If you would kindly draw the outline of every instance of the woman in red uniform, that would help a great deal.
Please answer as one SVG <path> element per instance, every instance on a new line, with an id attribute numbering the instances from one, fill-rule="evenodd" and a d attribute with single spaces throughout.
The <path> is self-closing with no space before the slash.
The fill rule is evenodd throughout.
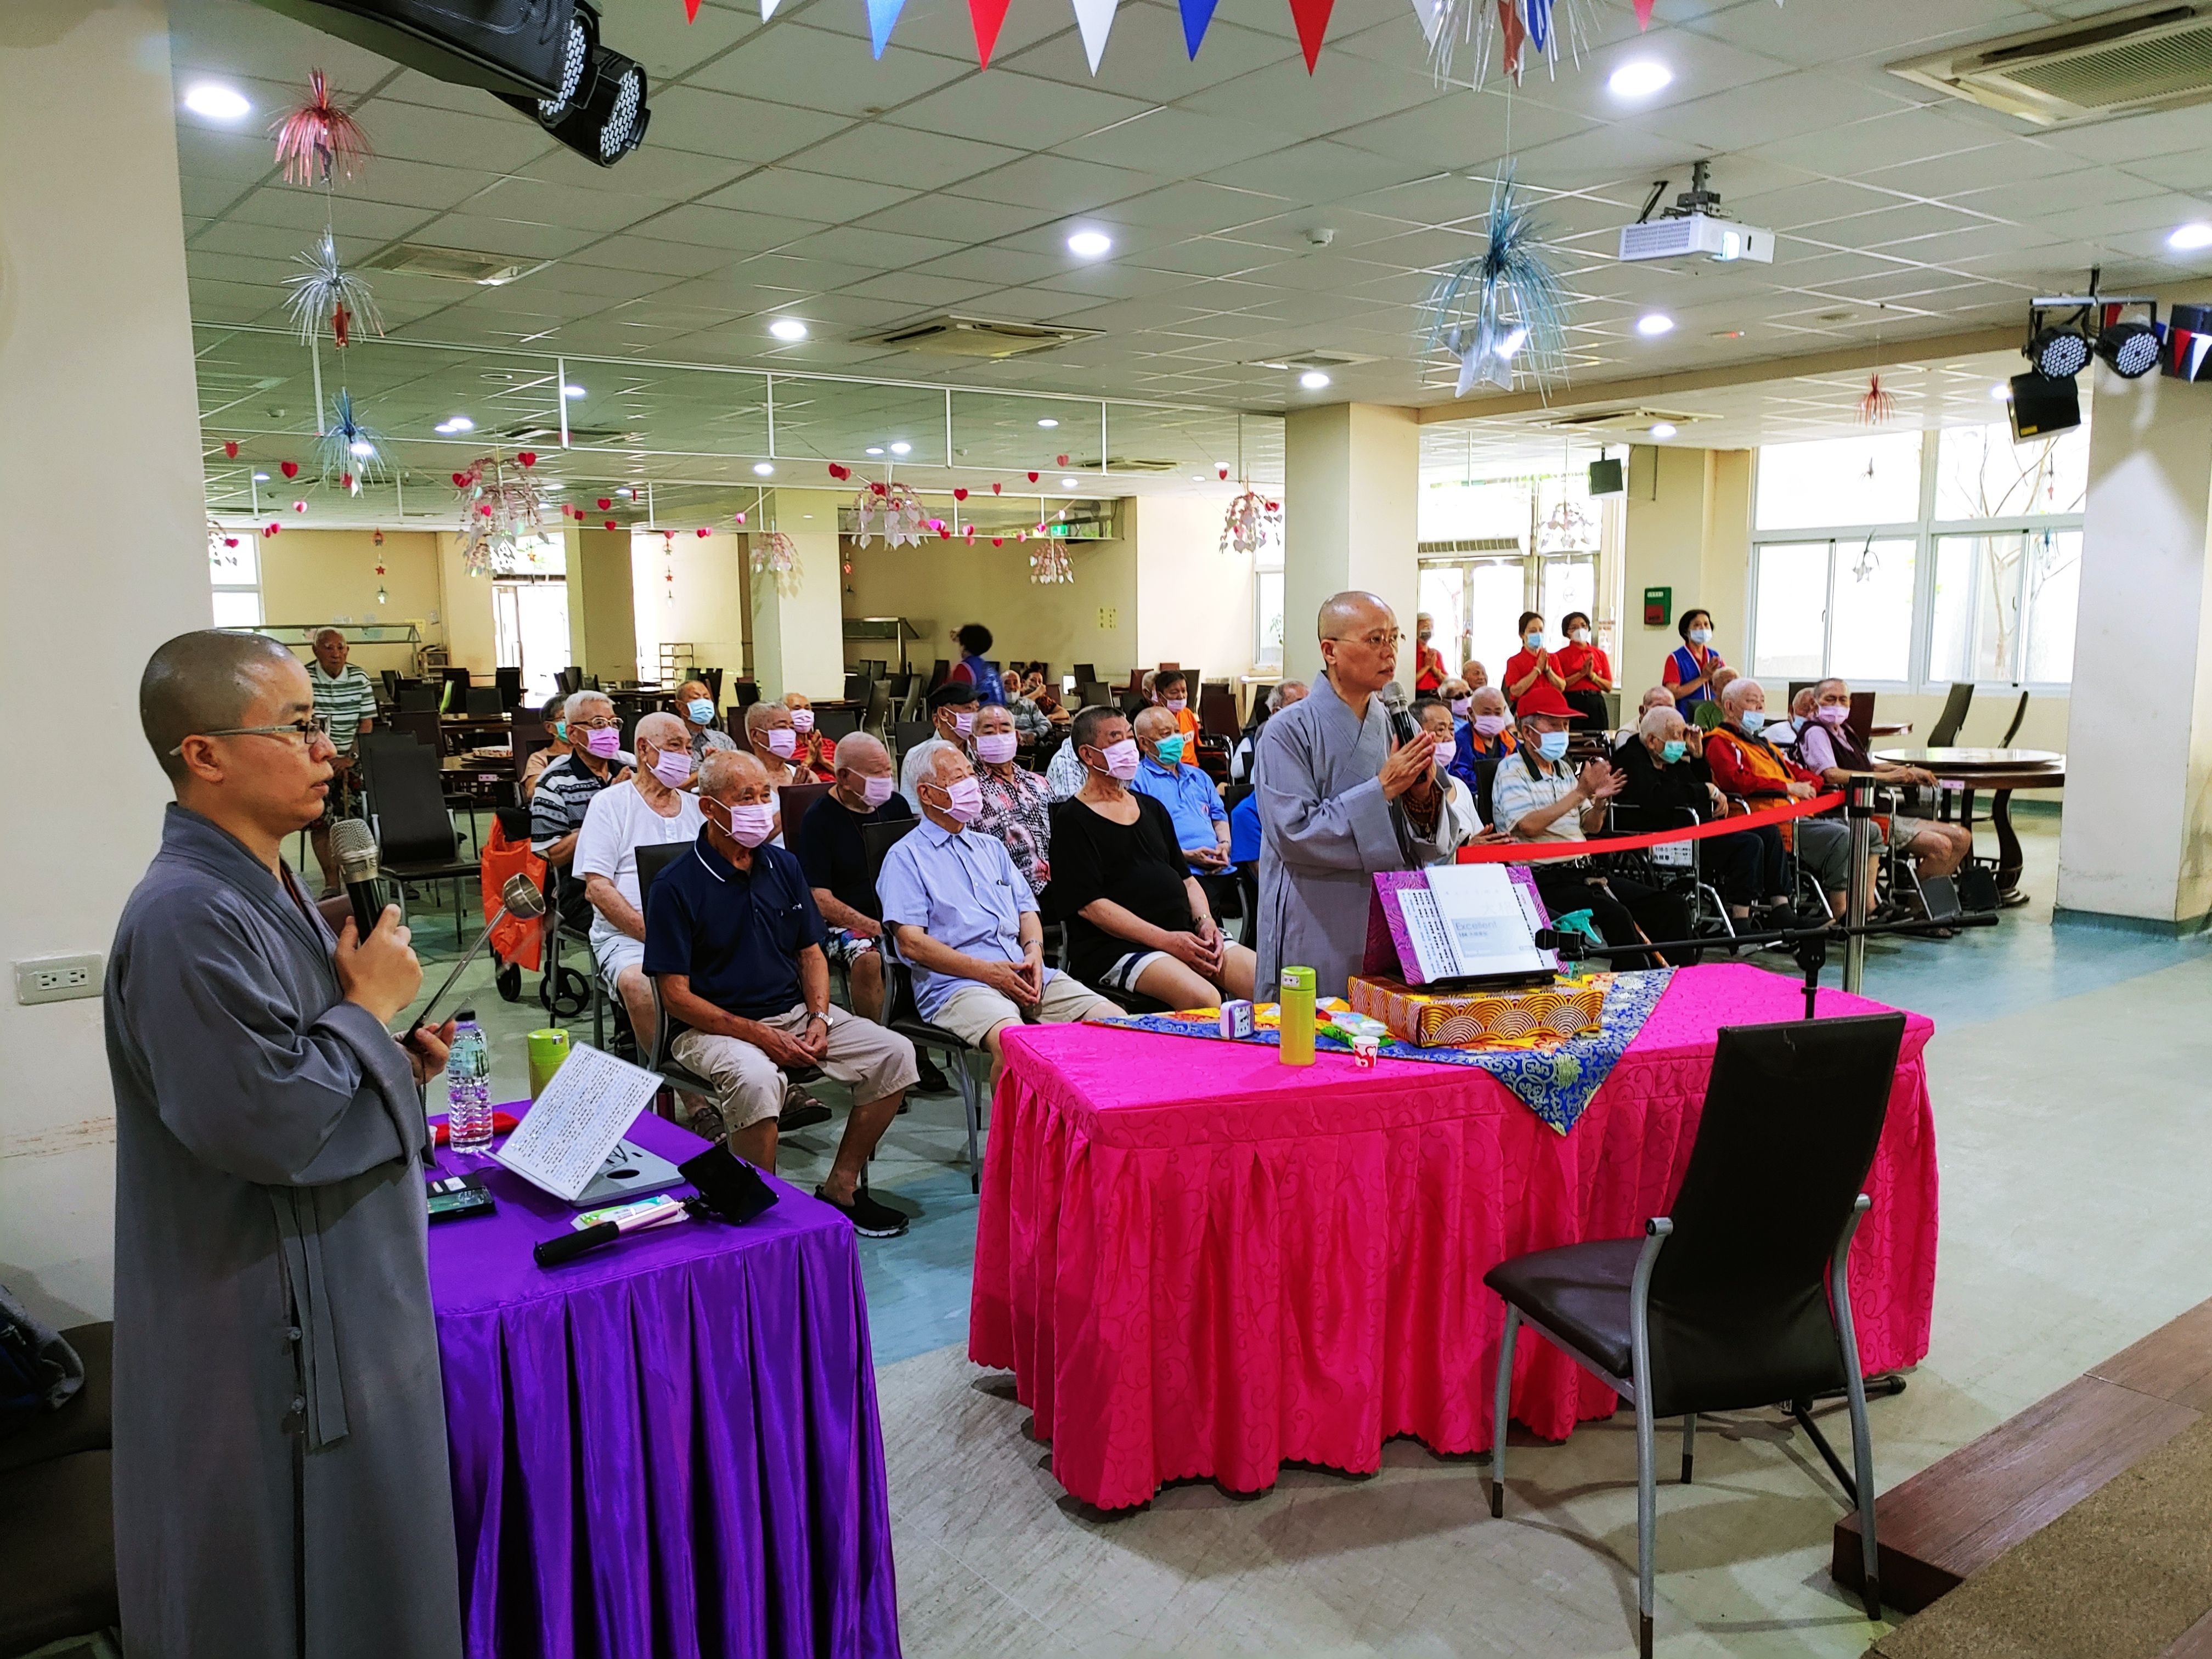
<path id="1" fill-rule="evenodd" d="M 1609 720 L 1602 694 L 1617 689 L 1607 654 L 1594 645 L 1590 622 L 1586 614 L 1574 611 L 1563 618 L 1562 629 L 1569 641 L 1551 654 L 1552 664 L 1564 678 L 1564 696 L 1576 713 L 1573 724 L 1577 730 L 1606 727 Z"/>
<path id="2" fill-rule="evenodd" d="M 1431 693 L 1437 690 L 1449 672 L 1440 651 L 1431 644 L 1434 619 L 1427 613 L 1418 613 L 1417 617 L 1416 691 Z"/>
<path id="3" fill-rule="evenodd" d="M 1541 682 L 1563 690 L 1566 682 L 1547 646 L 1540 612 L 1523 611 L 1516 628 L 1523 647 L 1507 661 L 1502 685 L 1509 702 L 1517 711 L 1521 699 Z"/>

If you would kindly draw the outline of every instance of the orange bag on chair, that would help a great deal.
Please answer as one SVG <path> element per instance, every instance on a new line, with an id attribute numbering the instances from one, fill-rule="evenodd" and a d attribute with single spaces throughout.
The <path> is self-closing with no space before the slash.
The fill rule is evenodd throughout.
<path id="1" fill-rule="evenodd" d="M 489 835 L 483 843 L 480 867 L 483 908 L 487 921 L 500 911 L 501 890 L 509 877 L 521 872 L 544 893 L 548 874 L 545 861 L 532 851 L 528 841 L 510 841 L 495 814 Z M 492 931 L 491 947 L 502 962 L 535 971 L 540 965 L 543 933 L 539 919 L 503 918 Z"/>

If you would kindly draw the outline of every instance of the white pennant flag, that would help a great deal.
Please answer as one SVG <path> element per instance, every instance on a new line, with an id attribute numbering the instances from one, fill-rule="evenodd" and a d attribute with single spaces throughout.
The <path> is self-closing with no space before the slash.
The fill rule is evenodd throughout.
<path id="1" fill-rule="evenodd" d="M 1117 9 L 1118 0 L 1071 0 L 1085 50 L 1091 75 L 1096 76 Z"/>
<path id="2" fill-rule="evenodd" d="M 1426 40 L 1431 46 L 1434 46 L 1443 14 L 1443 0 L 1412 0 Z M 774 0 L 763 0 L 764 6 L 774 3 Z"/>
<path id="3" fill-rule="evenodd" d="M 777 7 L 780 0 L 760 0 L 760 18 L 763 22 L 769 21 Z M 1416 0 L 1416 4 L 1419 3 L 1419 0 Z"/>

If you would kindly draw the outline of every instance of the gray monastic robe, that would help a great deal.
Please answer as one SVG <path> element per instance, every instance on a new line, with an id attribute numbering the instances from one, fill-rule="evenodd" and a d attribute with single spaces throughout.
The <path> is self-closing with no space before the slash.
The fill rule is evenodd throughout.
<path id="1" fill-rule="evenodd" d="M 340 1000 L 329 928 L 234 838 L 203 817 L 171 805 L 160 852 L 125 908 L 105 988 L 107 1051 L 118 1113 L 113 1463 L 118 1573 L 125 1651 L 136 1659 L 264 1659 L 269 1656 L 459 1659 L 459 1596 L 441 1372 L 427 1275 L 422 1111 L 405 1054 L 371 1013 Z"/>
<path id="2" fill-rule="evenodd" d="M 1373 873 L 1437 862 L 1449 855 L 1442 840 L 1449 817 L 1440 813 L 1437 834 L 1419 837 L 1400 805 L 1384 800 L 1377 775 L 1391 748 L 1389 720 L 1378 698 L 1370 698 L 1364 720 L 1358 720 L 1324 675 L 1316 679 L 1307 697 L 1272 716 L 1260 730 L 1255 763 L 1261 833 L 1256 995 L 1273 1000 L 1284 964 L 1312 966 L 1319 997 L 1344 996 L 1347 976 L 1359 970 L 1366 937 Z"/>

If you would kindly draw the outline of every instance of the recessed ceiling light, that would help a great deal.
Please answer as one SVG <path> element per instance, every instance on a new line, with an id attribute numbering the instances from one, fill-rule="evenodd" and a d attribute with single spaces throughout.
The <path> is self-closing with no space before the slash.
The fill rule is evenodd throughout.
<path id="1" fill-rule="evenodd" d="M 884 453 L 881 447 L 868 447 L 864 453 L 871 457 L 880 456 Z"/>
<path id="2" fill-rule="evenodd" d="M 775 469 L 770 462 L 763 461 L 754 464 L 752 470 L 755 475 L 764 477 L 773 476 Z"/>
<path id="3" fill-rule="evenodd" d="M 1113 244 L 1111 239 L 1103 233 L 1096 231 L 1080 231 L 1068 236 L 1066 243 L 1069 251 L 1080 258 L 1095 258 L 1102 257 L 1111 250 Z"/>
<path id="4" fill-rule="evenodd" d="M 1646 337 L 1657 337 L 1671 331 L 1674 325 L 1673 319 L 1665 314 L 1654 313 L 1646 314 L 1638 319 L 1636 325 L 1637 331 Z"/>
<path id="5" fill-rule="evenodd" d="M 198 82 L 188 89 L 184 99 L 185 107 L 206 118 L 228 122 L 240 120 L 251 112 L 252 106 L 243 95 L 232 88 L 214 82 Z"/>
<path id="6" fill-rule="evenodd" d="M 1711 337 L 1720 339 L 1739 339 L 1745 337 L 1746 331 L 1736 329 L 1715 331 Z"/>
<path id="7" fill-rule="evenodd" d="M 450 434 L 473 431 L 475 424 L 471 418 L 463 415 L 455 415 L 439 423 L 433 429 L 441 434 Z"/>
<path id="8" fill-rule="evenodd" d="M 781 340 L 795 342 L 808 337 L 808 326 L 799 319 L 787 317 L 775 319 L 769 325 L 769 331 L 773 337 Z"/>
<path id="9" fill-rule="evenodd" d="M 257 471 L 252 474 L 253 482 L 269 482 L 270 475 L 265 472 Z"/>
<path id="10" fill-rule="evenodd" d="M 617 497 L 625 498 L 633 498 L 635 494 L 634 490 L 627 487 L 620 487 L 616 489 L 615 493 Z"/>
<path id="11" fill-rule="evenodd" d="M 564 398 L 570 399 L 578 399 L 586 396 L 586 389 L 580 385 L 568 384 L 562 386 L 562 392 Z"/>
<path id="12" fill-rule="evenodd" d="M 1326 373 L 1317 369 L 1310 369 L 1300 374 L 1298 382 L 1302 388 L 1309 390 L 1321 390 L 1331 385 L 1331 377 Z"/>
<path id="13" fill-rule="evenodd" d="M 1644 59 L 1630 62 L 1615 70 L 1607 80 L 1608 89 L 1616 98 L 1632 99 L 1648 97 L 1671 83 L 1674 77 L 1670 70 L 1658 61 Z"/>
<path id="14" fill-rule="evenodd" d="M 889 447 L 892 454 L 902 456 L 910 453 L 912 446 L 909 442 L 901 441 L 891 443 Z"/>
<path id="15" fill-rule="evenodd" d="M 1673 423 L 1662 421 L 1652 424 L 1649 428 L 1650 435 L 1656 439 L 1663 440 L 1669 439 L 1676 434 L 1677 428 Z"/>
<path id="16" fill-rule="evenodd" d="M 1071 489 L 1078 488 L 1079 481 L 1074 477 L 1063 477 L 1060 481 L 1060 487 Z"/>
<path id="17" fill-rule="evenodd" d="M 1039 428 L 1047 429 L 1056 428 L 1060 422 L 1055 419 L 1048 417 L 1039 419 L 1036 423 Z"/>
<path id="18" fill-rule="evenodd" d="M 2172 232 L 2168 240 L 2169 246 L 2176 250 L 2186 252 L 2200 250 L 2212 246 L 2212 223 L 2198 222 L 2182 226 Z"/>
<path id="19" fill-rule="evenodd" d="M 376 453 L 374 446 L 365 439 L 356 438 L 349 446 L 349 453 L 357 459 L 369 459 Z"/>

